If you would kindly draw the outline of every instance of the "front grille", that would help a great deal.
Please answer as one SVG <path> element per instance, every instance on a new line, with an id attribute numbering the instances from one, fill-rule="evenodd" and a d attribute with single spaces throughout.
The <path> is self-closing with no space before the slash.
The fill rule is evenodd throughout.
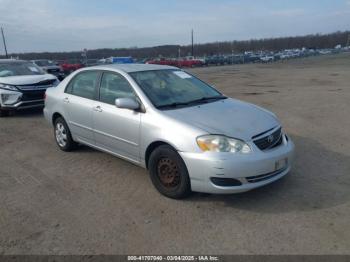
<path id="1" fill-rule="evenodd" d="M 270 179 L 271 178 L 272 178 L 279 175 L 287 169 L 288 168 L 283 168 L 283 169 L 272 172 L 265 174 L 256 176 L 246 177 L 246 180 L 250 183 L 255 183 Z"/>
<path id="2" fill-rule="evenodd" d="M 282 144 L 283 140 L 281 127 L 279 129 L 271 134 L 264 136 L 264 137 L 253 141 L 256 146 L 261 150 L 265 150 L 274 148 Z"/>
<path id="3" fill-rule="evenodd" d="M 20 100 L 24 101 L 41 100 L 45 99 L 44 98 L 44 95 L 46 90 L 35 90 L 30 91 L 22 91 L 22 99 Z"/>

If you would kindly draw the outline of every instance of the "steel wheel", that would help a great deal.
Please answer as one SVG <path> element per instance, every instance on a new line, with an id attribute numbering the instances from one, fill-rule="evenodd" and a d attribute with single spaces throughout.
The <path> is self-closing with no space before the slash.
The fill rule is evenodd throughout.
<path id="1" fill-rule="evenodd" d="M 181 176 L 178 168 L 175 162 L 169 158 L 164 158 L 160 159 L 157 166 L 158 176 L 161 183 L 164 187 L 171 189 L 175 188 L 180 185 L 181 181 Z"/>
<path id="2" fill-rule="evenodd" d="M 153 184 L 160 193 L 170 198 L 176 199 L 180 199 L 188 196 L 191 192 L 191 188 L 190 179 L 188 173 L 187 168 L 184 162 L 181 157 L 175 149 L 168 145 L 161 145 L 154 149 L 149 158 L 148 162 L 148 166 L 151 180 Z"/>
<path id="3" fill-rule="evenodd" d="M 56 140 L 60 147 L 65 147 L 67 144 L 67 132 L 64 126 L 61 122 L 58 122 L 56 125 L 55 133 L 56 137 Z"/>

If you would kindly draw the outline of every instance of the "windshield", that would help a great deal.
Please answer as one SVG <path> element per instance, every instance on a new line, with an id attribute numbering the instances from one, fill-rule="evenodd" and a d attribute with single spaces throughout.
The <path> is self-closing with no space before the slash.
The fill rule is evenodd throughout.
<path id="1" fill-rule="evenodd" d="M 177 70 L 156 70 L 154 71 L 148 71 L 134 72 L 130 74 L 154 105 L 155 107 L 159 108 L 194 105 L 192 104 L 211 101 L 224 98 L 221 94 L 212 87 L 191 75 L 183 71 Z"/>
<path id="2" fill-rule="evenodd" d="M 55 63 L 49 60 L 37 60 L 35 61 L 34 61 L 36 65 L 41 66 L 55 66 Z"/>
<path id="3" fill-rule="evenodd" d="M 45 73 L 38 67 L 32 63 L 28 62 L 20 63 L 22 62 L 17 62 L 1 63 L 0 61 L 0 77 L 18 76 L 27 75 L 41 75 Z"/>

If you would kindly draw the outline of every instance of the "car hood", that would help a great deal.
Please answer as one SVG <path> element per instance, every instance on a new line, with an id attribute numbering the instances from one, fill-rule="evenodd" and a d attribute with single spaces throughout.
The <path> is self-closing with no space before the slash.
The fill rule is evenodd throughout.
<path id="1" fill-rule="evenodd" d="M 222 100 L 197 106 L 190 107 L 172 110 L 162 111 L 167 116 L 190 125 L 193 125 L 211 134 L 219 134 L 248 141 L 254 136 L 277 126 L 280 125 L 278 120 L 274 114 L 264 109 L 252 104 L 229 98 L 229 99 Z"/>
<path id="2" fill-rule="evenodd" d="M 57 78 L 56 77 L 50 74 L 44 74 L 42 75 L 30 75 L 18 76 L 0 77 L 0 83 L 4 84 L 13 85 L 30 85 L 39 83 L 45 81 L 50 80 L 54 80 Z"/>

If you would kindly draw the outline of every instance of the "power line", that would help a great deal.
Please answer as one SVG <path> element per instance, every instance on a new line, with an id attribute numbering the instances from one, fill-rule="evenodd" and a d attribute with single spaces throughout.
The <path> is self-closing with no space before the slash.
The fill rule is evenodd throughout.
<path id="1" fill-rule="evenodd" d="M 6 58 L 8 58 L 7 47 L 6 46 L 6 42 L 3 29 L 1 26 L 1 30 L 3 41 L 3 43 L 5 51 Z"/>

